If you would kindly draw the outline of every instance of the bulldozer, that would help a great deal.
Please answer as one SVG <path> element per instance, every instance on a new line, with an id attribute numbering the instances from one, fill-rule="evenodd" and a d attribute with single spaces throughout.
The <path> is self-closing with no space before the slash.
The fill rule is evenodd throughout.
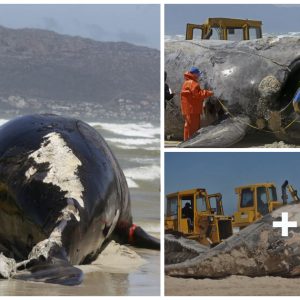
<path id="1" fill-rule="evenodd" d="M 257 39 L 262 38 L 262 22 L 257 20 L 240 19 L 224 18 L 209 18 L 202 24 L 194 24 L 188 23 L 186 27 L 186 40 L 194 40 L 194 30 L 197 29 L 201 32 L 200 38 L 203 39 L 233 40 L 237 41 L 244 40 Z"/>
<path id="2" fill-rule="evenodd" d="M 166 197 L 167 205 L 166 204 L 165 228 L 165 233 L 171 233 L 175 235 L 181 235 L 189 239 L 195 240 L 204 245 L 212 247 L 231 236 L 233 232 L 232 225 L 232 217 L 224 215 L 222 200 L 222 196 L 220 193 L 212 194 L 207 193 L 206 189 L 200 188 L 188 190 L 168 194 Z"/>
<path id="3" fill-rule="evenodd" d="M 300 202 L 300 200 L 295 189 L 286 180 L 281 186 L 282 194 L 282 201 L 278 201 L 277 194 L 276 185 L 273 183 L 258 183 L 239 187 L 235 188 L 235 191 L 238 196 L 238 210 L 234 213 L 233 218 L 233 228 L 235 233 L 242 229 L 276 209 L 286 204 L 288 199 L 287 190 L 291 195 L 293 202 Z"/>

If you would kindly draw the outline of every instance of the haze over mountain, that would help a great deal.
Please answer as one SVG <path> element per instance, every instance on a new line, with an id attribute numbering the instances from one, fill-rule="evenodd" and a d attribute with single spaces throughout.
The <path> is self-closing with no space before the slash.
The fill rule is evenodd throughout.
<path id="1" fill-rule="evenodd" d="M 160 55 L 158 50 L 122 42 L 100 42 L 85 38 L 62 35 L 51 31 L 36 29 L 11 29 L 0 26 L 0 99 L 7 99 L 11 97 L 20 97 L 24 99 L 35 99 L 41 102 L 53 101 L 65 104 L 75 104 L 85 102 L 99 104 L 105 108 L 118 108 L 120 99 L 130 99 L 131 104 L 139 104 L 143 101 L 148 101 L 150 107 L 154 102 L 159 103 L 160 77 Z"/>

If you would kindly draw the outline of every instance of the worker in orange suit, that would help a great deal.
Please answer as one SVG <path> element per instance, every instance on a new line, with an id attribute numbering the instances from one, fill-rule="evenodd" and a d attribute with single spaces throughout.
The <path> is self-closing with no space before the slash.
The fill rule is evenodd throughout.
<path id="1" fill-rule="evenodd" d="M 188 73 L 187 71 L 184 75 L 185 82 L 183 84 L 181 92 L 181 106 L 182 114 L 185 120 L 184 129 L 184 141 L 188 139 L 200 128 L 201 124 L 200 114 L 201 115 L 203 108 L 203 103 L 205 99 L 213 95 L 212 91 L 201 89 L 199 82 L 199 79 L 202 73 L 198 68 L 192 67 Z"/>

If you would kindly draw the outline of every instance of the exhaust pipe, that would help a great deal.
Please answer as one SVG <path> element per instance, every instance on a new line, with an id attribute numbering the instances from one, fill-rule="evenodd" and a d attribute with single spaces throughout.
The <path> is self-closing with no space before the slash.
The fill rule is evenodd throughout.
<path id="1" fill-rule="evenodd" d="M 288 197 L 287 192 L 288 180 L 285 180 L 281 187 L 282 193 L 282 198 L 281 196 L 284 205 L 288 204 L 287 203 L 287 201 Z"/>

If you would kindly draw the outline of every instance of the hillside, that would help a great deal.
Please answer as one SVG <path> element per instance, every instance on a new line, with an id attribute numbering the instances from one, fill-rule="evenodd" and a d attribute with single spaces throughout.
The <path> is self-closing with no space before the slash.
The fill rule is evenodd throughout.
<path id="1" fill-rule="evenodd" d="M 85 103 L 114 111 L 120 109 L 120 104 L 127 104 L 132 106 L 131 110 L 137 105 L 153 107 L 159 107 L 159 72 L 160 68 L 159 51 L 122 42 L 100 42 L 89 39 L 58 34 L 47 30 L 31 29 L 11 29 L 0 27 L 0 110 L 6 110 L 12 107 L 23 110 L 35 103 L 39 106 L 49 103 L 78 107 L 79 104 Z"/>

